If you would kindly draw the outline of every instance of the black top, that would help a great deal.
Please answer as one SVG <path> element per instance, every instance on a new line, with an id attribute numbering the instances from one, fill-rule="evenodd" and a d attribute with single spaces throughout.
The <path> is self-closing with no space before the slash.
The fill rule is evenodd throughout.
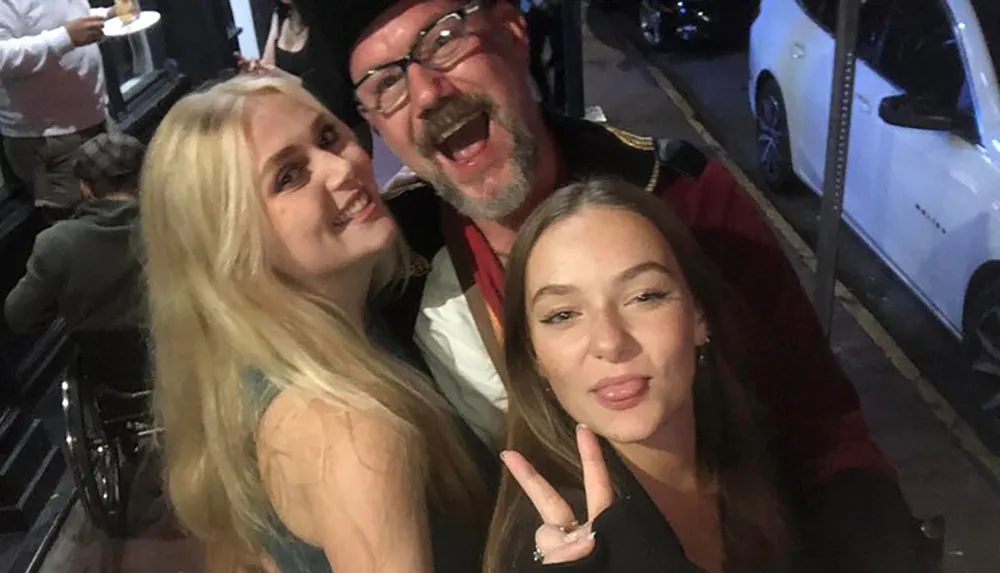
<path id="1" fill-rule="evenodd" d="M 749 570 L 726 566 L 726 572 L 755 573 L 930 573 L 933 560 L 921 554 L 916 529 L 908 514 L 900 511 L 899 492 L 894 483 L 875 472 L 864 470 L 844 470 L 823 487 L 825 491 L 806 502 L 806 507 L 799 508 L 794 528 L 798 537 L 795 544 L 782 554 Z M 517 535 L 520 539 L 511 558 L 514 566 L 509 573 L 543 573 L 550 570 L 571 573 L 698 573 L 703 571 L 688 559 L 677 536 L 658 508 L 615 451 L 602 439 L 606 461 L 618 494 L 614 504 L 595 519 L 596 549 L 589 557 L 575 562 L 543 566 L 533 562 L 534 532 L 541 523 L 537 513 L 527 503 L 518 508 L 524 513 Z M 581 489 L 560 490 L 579 517 L 585 517 L 585 495 Z"/>
<path id="2" fill-rule="evenodd" d="M 356 106 L 345 60 L 331 58 L 329 44 L 315 28 L 311 26 L 304 48 L 297 51 L 286 51 L 275 45 L 275 66 L 300 78 L 304 87 L 308 90 L 335 115 L 354 130 L 365 124 Z M 286 18 L 278 14 L 279 35 Z"/>
<path id="3" fill-rule="evenodd" d="M 399 0 L 340 0 L 336 1 L 320 0 L 295 0 L 297 7 L 311 24 L 314 29 L 319 29 L 323 35 L 329 37 L 331 47 L 337 50 L 331 53 L 333 58 L 345 66 L 351 50 L 361 38 L 378 16 L 393 6 Z"/>

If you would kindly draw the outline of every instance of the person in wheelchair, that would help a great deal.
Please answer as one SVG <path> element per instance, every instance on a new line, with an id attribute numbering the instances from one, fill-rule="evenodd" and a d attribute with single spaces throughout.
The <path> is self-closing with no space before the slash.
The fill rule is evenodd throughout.
<path id="1" fill-rule="evenodd" d="M 147 356 L 141 261 L 135 243 L 138 215 L 137 189 L 145 151 L 142 142 L 125 134 L 100 134 L 85 142 L 73 156 L 73 173 L 80 183 L 84 200 L 69 219 L 57 222 L 38 234 L 23 277 L 5 298 L 4 313 L 7 324 L 14 332 L 24 332 L 50 325 L 56 318 L 64 319 L 73 350 L 62 386 L 68 460 L 86 509 L 94 524 L 111 534 L 123 533 L 127 487 L 120 466 L 139 453 L 140 434 L 145 428 L 146 399 L 148 395 Z"/>
<path id="2" fill-rule="evenodd" d="M 183 98 L 169 111 L 153 137 L 143 176 L 141 204 L 155 368 L 154 405 L 163 429 L 168 493 L 179 520 L 207 546 L 211 571 L 272 564 L 285 572 L 376 571 L 463 573 L 478 571 L 493 494 L 486 478 L 499 472 L 496 462 L 384 330 L 373 297 L 407 269 L 407 250 L 380 196 L 371 160 L 349 129 L 295 82 L 280 78 L 239 76 Z"/>
<path id="3" fill-rule="evenodd" d="M 137 189 L 145 150 L 141 141 L 124 134 L 100 134 L 85 142 L 74 155 L 74 174 L 80 181 L 84 201 L 69 219 L 57 222 L 37 235 L 24 275 L 5 299 L 4 316 L 7 324 L 14 332 L 25 332 L 45 326 L 58 317 L 64 319 L 70 333 L 111 331 L 137 327 L 144 322 L 144 313 L 140 262 L 134 239 L 138 214 Z"/>

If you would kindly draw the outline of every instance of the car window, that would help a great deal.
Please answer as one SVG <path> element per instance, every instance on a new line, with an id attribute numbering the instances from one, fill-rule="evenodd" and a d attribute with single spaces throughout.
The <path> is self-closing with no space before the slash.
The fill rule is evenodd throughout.
<path id="1" fill-rule="evenodd" d="M 951 20 L 939 0 L 897 0 L 890 15 L 875 68 L 888 80 L 907 93 L 930 99 L 941 105 L 956 108 L 966 79 L 959 46 L 952 28 Z"/>
<path id="2" fill-rule="evenodd" d="M 799 0 L 806 13 L 814 20 L 827 29 L 831 31 L 835 30 L 839 0 Z"/>
<path id="3" fill-rule="evenodd" d="M 994 68 L 1000 73 L 1000 4 L 995 0 L 973 0 L 972 4 L 981 28 Z"/>
<path id="4" fill-rule="evenodd" d="M 865 61 L 874 68 L 878 68 L 878 60 L 881 50 L 889 17 L 896 0 L 867 0 L 860 8 L 858 33 L 857 56 Z"/>

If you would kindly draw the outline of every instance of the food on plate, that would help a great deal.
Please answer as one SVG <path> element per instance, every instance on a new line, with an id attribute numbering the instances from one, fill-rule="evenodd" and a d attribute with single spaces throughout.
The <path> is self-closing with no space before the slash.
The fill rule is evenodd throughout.
<path id="1" fill-rule="evenodd" d="M 114 7 L 115 13 L 125 25 L 129 24 L 138 18 L 140 11 L 139 5 L 137 0 L 115 0 Z"/>

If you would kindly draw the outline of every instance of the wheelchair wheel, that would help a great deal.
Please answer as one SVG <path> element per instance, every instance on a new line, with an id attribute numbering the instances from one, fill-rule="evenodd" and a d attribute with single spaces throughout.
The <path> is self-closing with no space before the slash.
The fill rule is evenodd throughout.
<path id="1" fill-rule="evenodd" d="M 65 380 L 62 384 L 62 405 L 66 426 L 66 446 L 71 470 L 85 511 L 96 526 L 110 536 L 120 537 L 126 534 L 127 490 L 122 470 L 123 456 L 117 439 L 109 435 L 101 417 L 96 400 L 74 380 Z"/>

